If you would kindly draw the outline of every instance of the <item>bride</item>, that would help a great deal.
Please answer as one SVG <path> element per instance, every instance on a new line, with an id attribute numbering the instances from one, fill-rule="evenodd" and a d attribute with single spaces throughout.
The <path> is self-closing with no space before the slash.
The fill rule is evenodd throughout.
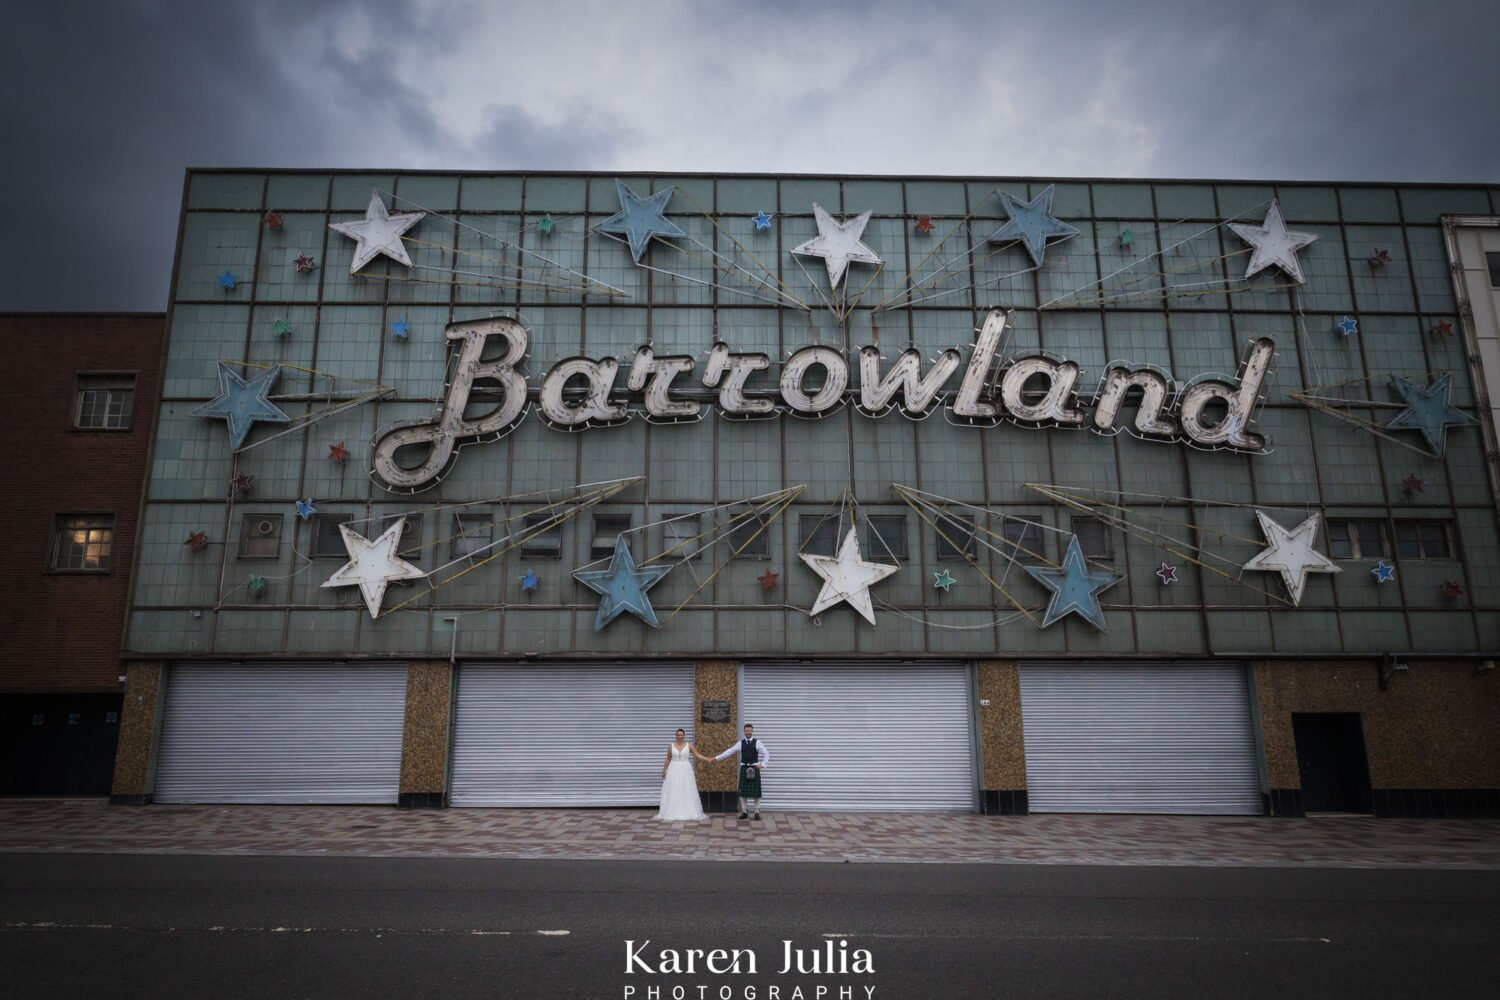
<path id="1" fill-rule="evenodd" d="M 686 741 L 684 729 L 678 728 L 675 733 L 675 741 L 669 746 L 663 770 L 659 812 L 655 818 L 664 821 L 681 821 L 702 820 L 706 818 L 702 809 L 692 760 L 708 761 L 712 759 L 698 752 L 694 745 Z"/>

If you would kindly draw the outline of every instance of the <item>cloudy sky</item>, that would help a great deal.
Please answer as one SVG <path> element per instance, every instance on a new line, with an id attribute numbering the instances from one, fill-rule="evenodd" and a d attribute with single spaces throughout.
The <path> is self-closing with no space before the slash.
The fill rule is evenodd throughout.
<path id="1" fill-rule="evenodd" d="M 16 5 L 0 30 L 2 177 L 9 228 L 0 269 L 0 310 L 163 309 L 185 166 L 719 171 L 1462 181 L 1500 181 L 1499 4 L 1493 0 L 1174 2 L 892 2 L 676 0 L 574 2 L 263 0 L 248 3 L 56 0 Z"/>

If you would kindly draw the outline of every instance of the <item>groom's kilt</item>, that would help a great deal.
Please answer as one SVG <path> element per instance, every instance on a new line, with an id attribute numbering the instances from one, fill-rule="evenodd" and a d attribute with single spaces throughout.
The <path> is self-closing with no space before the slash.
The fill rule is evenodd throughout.
<path id="1" fill-rule="evenodd" d="M 752 765 L 741 765 L 739 769 L 739 777 L 738 794 L 742 797 L 759 799 L 762 794 L 760 769 Z"/>

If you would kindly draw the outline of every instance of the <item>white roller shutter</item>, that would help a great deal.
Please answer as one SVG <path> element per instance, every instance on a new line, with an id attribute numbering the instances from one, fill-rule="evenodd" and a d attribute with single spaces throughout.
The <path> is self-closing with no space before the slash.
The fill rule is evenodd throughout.
<path id="1" fill-rule="evenodd" d="M 763 779 L 766 809 L 915 811 L 974 810 L 977 796 L 969 671 L 963 664 L 745 664 L 739 714 L 769 746 L 773 757 Z"/>
<path id="2" fill-rule="evenodd" d="M 465 666 L 459 668 L 450 800 L 453 806 L 654 806 L 659 803 L 661 765 L 676 728 L 685 728 L 691 740 L 695 715 L 695 674 L 693 664 L 672 664 Z"/>
<path id="3" fill-rule="evenodd" d="M 1237 664 L 1160 664 L 1103 663 L 1074 665 L 1022 664 L 1020 678 L 1029 807 L 1032 812 L 1131 813 L 1250 815 L 1262 812 L 1254 735 L 1244 668 Z"/>
<path id="4" fill-rule="evenodd" d="M 362 665 L 177 665 L 169 671 L 154 798 L 161 802 L 314 803 L 397 803 L 398 797 L 407 669 L 403 664 Z"/>

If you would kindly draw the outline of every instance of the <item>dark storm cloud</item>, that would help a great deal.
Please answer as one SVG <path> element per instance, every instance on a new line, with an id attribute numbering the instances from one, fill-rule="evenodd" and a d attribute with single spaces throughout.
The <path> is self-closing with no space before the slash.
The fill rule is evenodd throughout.
<path id="1" fill-rule="evenodd" d="M 565 3 L 277 2 L 232 5 L 138 0 L 112 4 L 25 4 L 9 12 L 0 39 L 7 231 L 0 267 L 0 309 L 163 309 L 185 166 L 228 166 L 724 170 L 1495 181 L 1500 175 L 1500 135 L 1492 110 L 1500 73 L 1489 51 L 1500 28 L 1500 6 L 1491 2 L 1152 3 L 830 3 L 664 0 L 638 5 L 592 0 Z"/>

